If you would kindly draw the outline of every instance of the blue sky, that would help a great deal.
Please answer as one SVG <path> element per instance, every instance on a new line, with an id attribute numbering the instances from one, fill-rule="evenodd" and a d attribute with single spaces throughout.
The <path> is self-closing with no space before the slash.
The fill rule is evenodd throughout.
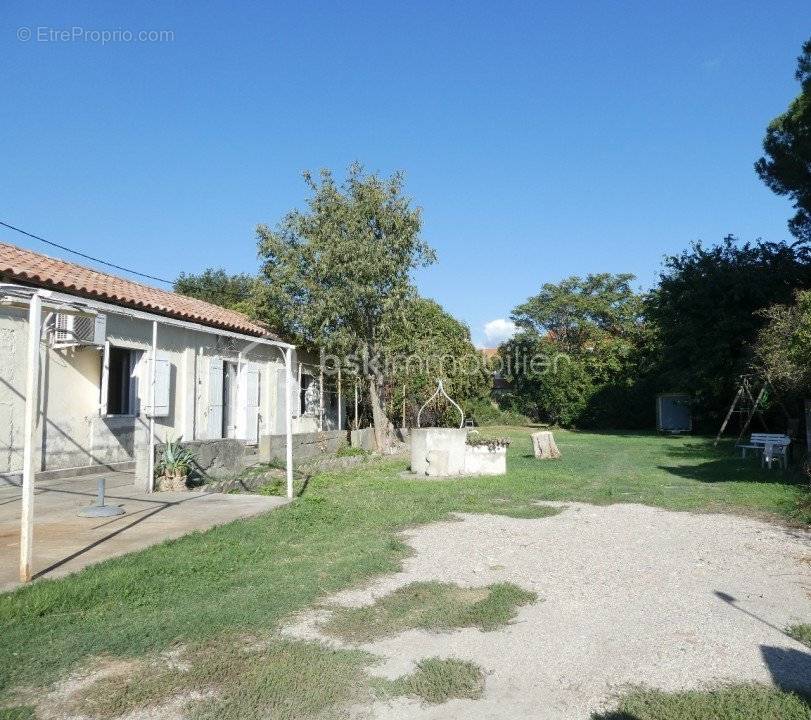
<path id="1" fill-rule="evenodd" d="M 409 193 L 424 210 L 424 236 L 437 250 L 440 262 L 417 275 L 420 289 L 470 325 L 475 341 L 485 342 L 484 323 L 503 317 L 544 283 L 591 272 L 634 272 L 642 288 L 654 282 L 664 254 L 678 251 L 697 238 L 711 243 L 732 232 L 744 239 L 786 240 L 790 203 L 771 194 L 752 172 L 766 124 L 798 93 L 793 74 L 796 57 L 811 28 L 808 0 L 776 2 L 603 2 L 367 3 L 340 2 L 4 3 L 0 9 L 0 47 L 3 59 L 0 147 L 0 218 L 48 238 L 164 278 L 214 265 L 238 272 L 256 269 L 254 225 L 274 222 L 307 199 L 300 171 L 329 167 L 341 172 L 353 159 L 384 173 L 404 169 Z M 97 42 L 93 31 L 171 31 L 173 39 L 161 42 Z M 2 229 L 0 239 L 47 252 L 45 246 Z M 83 39 L 58 40 L 53 32 L 76 28 Z"/>

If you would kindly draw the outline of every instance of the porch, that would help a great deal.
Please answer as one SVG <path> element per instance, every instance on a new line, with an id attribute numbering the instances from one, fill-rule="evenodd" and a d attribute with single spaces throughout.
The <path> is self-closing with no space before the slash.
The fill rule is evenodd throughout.
<path id="1" fill-rule="evenodd" d="M 136 491 L 133 472 L 109 471 L 105 473 L 36 481 L 33 555 L 34 579 L 59 577 L 79 570 L 87 565 L 184 535 L 195 530 L 203 530 L 241 518 L 260 514 L 290 502 L 286 498 L 194 492 L 144 494 Z M 22 488 L 14 481 L 0 480 L 0 591 L 11 590 L 19 585 L 20 529 L 22 506 Z M 100 477 L 106 478 L 106 503 L 123 507 L 126 514 L 105 518 L 80 518 L 77 513 L 84 507 L 93 503 L 96 497 L 97 482 Z"/>

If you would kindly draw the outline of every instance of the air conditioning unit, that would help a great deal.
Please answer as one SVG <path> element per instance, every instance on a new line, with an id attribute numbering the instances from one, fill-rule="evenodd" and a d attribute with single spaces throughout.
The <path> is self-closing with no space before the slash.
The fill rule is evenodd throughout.
<path id="1" fill-rule="evenodd" d="M 92 315 L 81 315 L 65 313 L 56 313 L 54 317 L 52 341 L 54 347 L 64 347 L 88 345 L 99 346 L 104 345 L 106 338 L 106 315 L 102 314 Z"/>

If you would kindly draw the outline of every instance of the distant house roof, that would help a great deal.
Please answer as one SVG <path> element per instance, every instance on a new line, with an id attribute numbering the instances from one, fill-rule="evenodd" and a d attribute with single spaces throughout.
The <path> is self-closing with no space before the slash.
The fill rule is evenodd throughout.
<path id="1" fill-rule="evenodd" d="M 255 336 L 277 339 L 263 324 L 253 321 L 242 313 L 224 308 L 204 301 L 159 289 L 4 243 L 0 243 L 0 277 L 7 281 L 11 280 L 122 306 L 193 322 L 212 327 Z"/>
<path id="2" fill-rule="evenodd" d="M 480 352 L 484 357 L 484 358 L 488 360 L 499 355 L 499 348 L 480 348 Z"/>

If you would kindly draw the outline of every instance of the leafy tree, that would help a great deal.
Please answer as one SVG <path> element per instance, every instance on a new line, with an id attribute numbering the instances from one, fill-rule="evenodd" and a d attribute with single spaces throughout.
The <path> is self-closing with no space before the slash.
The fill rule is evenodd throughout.
<path id="1" fill-rule="evenodd" d="M 797 397 L 807 396 L 811 388 L 811 291 L 798 291 L 793 305 L 774 305 L 761 313 L 766 322 L 759 332 L 755 349 L 757 365 L 762 371 L 779 390 Z"/>
<path id="2" fill-rule="evenodd" d="M 256 278 L 250 275 L 243 273 L 233 275 L 226 273 L 224 269 L 209 268 L 199 274 L 191 274 L 181 273 L 175 281 L 174 286 L 174 291 L 180 294 L 206 301 L 226 308 L 240 311 L 250 314 L 252 307 L 251 299 Z"/>
<path id="3" fill-rule="evenodd" d="M 448 394 L 461 405 L 487 398 L 492 385 L 492 378 L 481 355 L 472 344 L 469 328 L 444 310 L 439 304 L 430 299 L 416 298 L 406 303 L 396 322 L 391 324 L 385 344 L 390 373 L 388 373 L 389 393 L 396 408 L 401 408 L 405 390 L 407 418 L 414 424 L 418 408 L 435 392 L 437 379 L 441 378 Z M 426 407 L 421 419 L 422 424 L 459 423 L 458 412 L 444 402 L 431 407 Z"/>
<path id="4" fill-rule="evenodd" d="M 753 358 L 752 345 L 765 320 L 760 312 L 771 305 L 791 303 L 795 289 L 811 287 L 811 268 L 808 250 L 783 243 L 740 243 L 729 235 L 721 244 L 708 248 L 697 242 L 682 254 L 666 257 L 658 288 L 649 295 L 645 314 L 654 330 L 653 351 L 658 359 L 658 385 L 661 390 L 690 392 L 697 400 L 697 420 L 716 422 L 728 406 L 735 391 L 738 375 L 750 369 Z"/>
<path id="5" fill-rule="evenodd" d="M 357 367 L 358 374 L 368 385 L 376 442 L 380 450 L 385 446 L 388 423 L 383 402 L 383 393 L 386 382 L 383 359 L 386 341 L 405 304 L 417 295 L 410 276 L 414 269 L 434 262 L 434 252 L 420 237 L 421 213 L 403 193 L 403 176 L 398 172 L 388 179 L 366 174 L 360 164 L 350 166 L 345 182 L 339 185 L 329 170 L 322 171 L 318 180 L 305 172 L 304 179 L 312 193 L 306 211 L 293 210 L 286 215 L 275 230 L 260 224 L 257 229 L 263 278 L 257 314 L 273 326 L 286 326 L 303 342 L 345 358 Z"/>
<path id="6" fill-rule="evenodd" d="M 788 196 L 793 202 L 796 213 L 789 223 L 790 232 L 802 242 L 811 242 L 811 38 L 803 46 L 795 75 L 801 86 L 801 92 L 790 104 L 787 110 L 769 123 L 763 145 L 765 155 L 755 163 L 756 172 L 772 191 L 781 196 Z"/>
<path id="7" fill-rule="evenodd" d="M 515 359 L 510 375 L 517 410 L 563 425 L 582 424 L 638 425 L 637 413 L 630 412 L 627 394 L 637 381 L 641 371 L 646 328 L 642 320 L 643 299 L 631 289 L 633 275 L 601 273 L 584 278 L 570 277 L 558 284 L 546 283 L 537 295 L 515 308 L 512 317 L 522 331 L 503 348 L 502 355 Z M 624 400 L 610 405 L 594 403 L 610 387 L 622 388 Z M 528 358 L 546 358 L 533 365 Z"/>
<path id="8" fill-rule="evenodd" d="M 548 334 L 561 351 L 573 354 L 592 352 L 597 345 L 610 339 L 619 342 L 632 342 L 640 327 L 641 299 L 629 286 L 635 277 L 631 274 L 618 274 L 602 273 L 581 278 L 573 276 L 557 284 L 548 283 L 544 285 L 538 295 L 531 297 L 513 311 L 512 318 L 519 328 L 541 335 Z"/>

